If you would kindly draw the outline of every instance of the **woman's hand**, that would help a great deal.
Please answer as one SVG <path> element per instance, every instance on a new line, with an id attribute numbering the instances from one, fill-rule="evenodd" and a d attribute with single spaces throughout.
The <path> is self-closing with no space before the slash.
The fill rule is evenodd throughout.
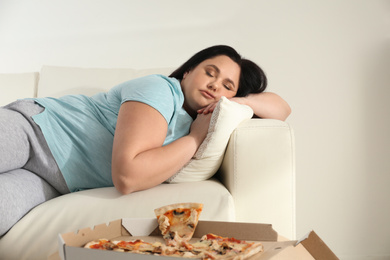
<path id="1" fill-rule="evenodd" d="M 216 107 L 218 103 L 218 101 L 214 102 L 202 108 L 197 111 L 199 113 L 197 114 L 202 114 L 206 115 L 210 113 L 211 114 L 214 110 Z"/>
<path id="2" fill-rule="evenodd" d="M 212 113 L 205 113 L 207 114 L 199 113 L 196 118 L 193 122 L 191 126 L 190 133 L 189 135 L 194 137 L 197 141 L 198 139 L 199 147 L 207 135 L 209 126 Z"/>

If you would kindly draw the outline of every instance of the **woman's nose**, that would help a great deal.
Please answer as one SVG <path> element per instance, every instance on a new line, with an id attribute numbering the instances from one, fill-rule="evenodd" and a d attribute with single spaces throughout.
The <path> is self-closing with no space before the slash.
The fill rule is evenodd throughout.
<path id="1" fill-rule="evenodd" d="M 210 89 L 214 91 L 217 89 L 217 83 L 215 82 L 211 82 L 210 84 L 209 82 L 208 89 Z"/>

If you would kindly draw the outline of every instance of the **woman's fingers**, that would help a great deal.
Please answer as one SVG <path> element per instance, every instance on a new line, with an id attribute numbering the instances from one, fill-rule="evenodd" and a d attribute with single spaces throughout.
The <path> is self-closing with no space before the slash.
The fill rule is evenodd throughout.
<path id="1" fill-rule="evenodd" d="M 218 103 L 219 102 L 215 102 L 213 103 L 212 103 L 203 108 L 202 108 L 197 111 L 199 115 L 200 114 L 208 114 L 213 112 Z"/>

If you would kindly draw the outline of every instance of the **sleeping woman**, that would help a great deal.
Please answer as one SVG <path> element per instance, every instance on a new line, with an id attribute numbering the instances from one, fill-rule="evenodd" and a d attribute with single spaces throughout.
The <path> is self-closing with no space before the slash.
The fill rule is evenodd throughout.
<path id="1" fill-rule="evenodd" d="M 224 96 L 233 101 L 250 106 L 253 110 L 256 117 L 285 120 L 290 113 L 290 107 L 282 98 L 272 92 L 264 92 L 267 85 L 267 79 L 262 69 L 250 60 L 244 59 L 230 46 L 218 45 L 199 51 L 169 76 L 152 75 L 128 81 L 115 86 L 107 92 L 88 97 L 83 95 L 70 95 L 59 98 L 40 98 L 19 100 L 0 108 L 0 236 L 4 235 L 16 222 L 35 206 L 60 195 L 87 189 L 114 186 L 122 195 L 150 188 L 162 183 L 177 172 L 191 159 L 206 136 L 212 112 L 220 98 Z"/>

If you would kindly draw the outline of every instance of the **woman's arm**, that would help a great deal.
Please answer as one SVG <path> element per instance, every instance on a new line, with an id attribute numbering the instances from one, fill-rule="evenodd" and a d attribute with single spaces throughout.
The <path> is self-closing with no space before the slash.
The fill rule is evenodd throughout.
<path id="1" fill-rule="evenodd" d="M 130 101 L 122 104 L 119 112 L 113 144 L 112 165 L 112 177 L 114 185 L 120 193 L 127 194 L 136 191 L 150 188 L 163 182 L 183 167 L 192 157 L 206 136 L 211 115 L 200 116 L 192 123 L 190 134 L 175 141 L 165 146 L 162 146 L 166 136 L 168 126 L 166 120 L 158 111 L 143 103 Z"/>
<path id="2" fill-rule="evenodd" d="M 263 93 L 251 94 L 245 97 L 234 97 L 229 99 L 241 104 L 247 105 L 253 109 L 255 117 L 273 119 L 278 119 L 283 121 L 287 119 L 291 112 L 291 108 L 286 101 L 276 94 L 271 92 L 261 92 Z M 198 110 L 198 114 L 207 114 L 212 113 L 218 103 L 216 102 Z"/>
<path id="3" fill-rule="evenodd" d="M 254 113 L 257 117 L 263 118 L 274 119 L 278 119 L 283 121 L 287 119 L 291 112 L 291 109 L 288 103 L 278 95 L 274 93 L 270 92 L 264 92 L 256 94 L 251 94 L 245 97 L 235 97 L 230 100 L 243 104 L 247 105 L 253 109 Z"/>

